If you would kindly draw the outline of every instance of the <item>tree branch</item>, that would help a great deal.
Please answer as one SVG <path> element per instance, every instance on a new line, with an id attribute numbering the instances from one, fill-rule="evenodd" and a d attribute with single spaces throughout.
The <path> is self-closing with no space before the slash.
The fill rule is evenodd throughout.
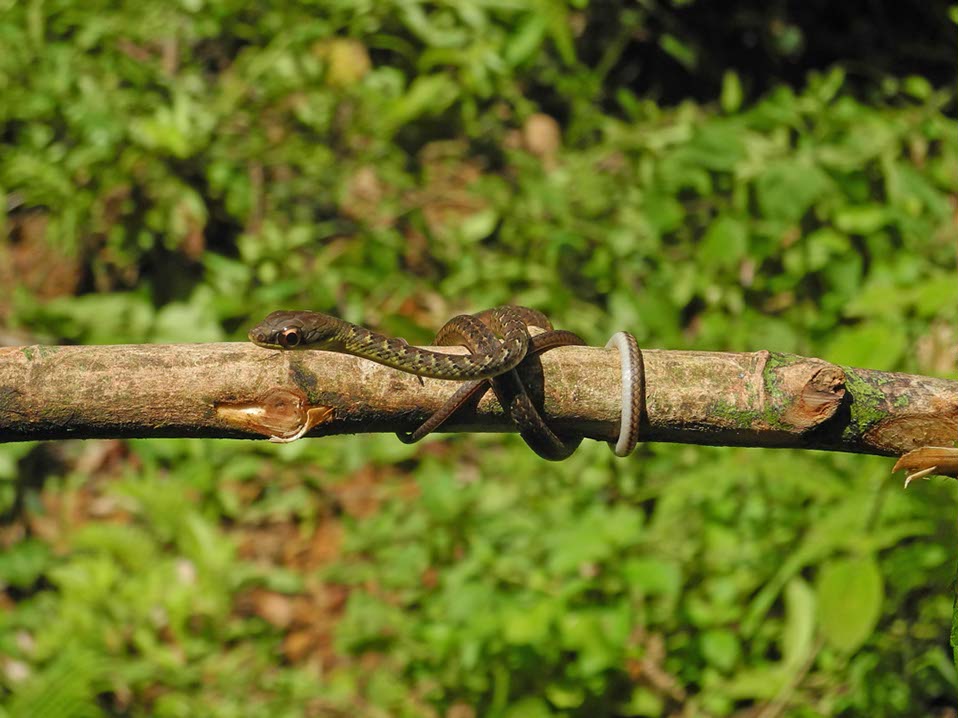
<path id="1" fill-rule="evenodd" d="M 317 351 L 280 352 L 244 343 L 180 345 L 41 346 L 0 348 L 0 440 L 125 437 L 234 437 L 292 436 L 308 427 L 311 436 L 341 433 L 411 431 L 441 405 L 456 388 L 457 382 L 423 379 L 347 355 Z M 769 352 L 723 353 L 645 350 L 647 415 L 642 418 L 642 440 L 700 444 L 808 448 L 895 456 L 925 445 L 952 446 L 958 434 L 958 381 L 837 366 L 818 359 Z M 587 347 L 563 347 L 542 355 L 545 418 L 560 430 L 608 442 L 618 434 L 620 388 L 618 351 Z M 465 408 L 443 429 L 463 431 L 513 431 L 490 391 L 475 406 Z"/>

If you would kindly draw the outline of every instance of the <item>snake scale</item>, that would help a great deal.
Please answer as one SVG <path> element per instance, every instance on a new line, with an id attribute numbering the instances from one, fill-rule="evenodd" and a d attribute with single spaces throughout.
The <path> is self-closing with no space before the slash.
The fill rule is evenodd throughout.
<path id="1" fill-rule="evenodd" d="M 389 337 L 322 313 L 305 311 L 278 311 L 272 313 L 249 331 L 250 340 L 260 346 L 277 349 L 320 349 L 355 355 L 419 376 L 468 382 L 458 389 L 442 407 L 412 434 L 397 434 L 406 443 L 417 441 L 434 430 L 490 382 L 504 409 L 516 424 L 520 434 L 535 452 L 546 459 L 559 460 L 568 457 L 580 443 L 580 438 L 564 439 L 556 435 L 543 420 L 524 383 L 534 382 L 538 354 L 554 347 L 585 343 L 571 332 L 553 330 L 550 322 L 542 313 L 525 307 L 503 306 L 470 315 L 460 315 L 447 322 L 439 332 L 435 341 L 439 345 L 464 345 L 471 353 L 463 355 L 444 354 L 411 346 L 403 340 Z M 531 338 L 528 326 L 536 326 L 546 331 Z"/>

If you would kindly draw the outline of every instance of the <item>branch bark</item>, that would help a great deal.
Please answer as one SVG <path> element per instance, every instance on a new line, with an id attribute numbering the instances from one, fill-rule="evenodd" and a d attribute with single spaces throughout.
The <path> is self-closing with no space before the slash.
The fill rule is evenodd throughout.
<path id="1" fill-rule="evenodd" d="M 136 437 L 212 437 L 257 438 L 272 434 L 290 436 L 310 425 L 309 436 L 341 433 L 410 431 L 436 410 L 458 385 L 454 382 L 423 379 L 351 356 L 319 351 L 280 352 L 244 343 L 180 345 L 48 346 L 0 348 L 0 441 L 75 438 Z M 804 448 L 897 456 L 926 445 L 952 446 L 958 436 L 958 381 L 837 366 L 818 359 L 768 352 L 724 353 L 645 350 L 647 414 L 642 418 L 642 440 L 698 444 Z M 563 347 L 542 355 L 545 416 L 557 429 L 599 440 L 614 440 L 618 432 L 620 392 L 618 351 L 587 347 Z M 490 391 L 475 406 L 467 407 L 443 428 L 447 431 L 513 431 Z"/>

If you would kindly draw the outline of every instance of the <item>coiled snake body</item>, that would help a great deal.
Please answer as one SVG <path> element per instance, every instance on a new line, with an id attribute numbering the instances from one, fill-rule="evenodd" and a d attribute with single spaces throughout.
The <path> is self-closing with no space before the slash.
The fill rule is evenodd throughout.
<path id="1" fill-rule="evenodd" d="M 306 311 L 275 311 L 250 330 L 249 339 L 259 346 L 281 349 L 320 349 L 356 355 L 419 376 L 468 382 L 458 389 L 442 408 L 412 434 L 397 434 L 407 444 L 417 441 L 436 429 L 461 406 L 483 388 L 489 380 L 503 408 L 516 424 L 520 434 L 535 452 L 546 459 L 559 460 L 570 456 L 581 440 L 560 438 L 548 426 L 526 390 L 525 382 L 535 382 L 534 356 L 557 346 L 583 344 L 583 340 L 571 332 L 553 330 L 550 321 L 538 311 L 519 306 L 502 306 L 472 315 L 460 315 L 447 322 L 436 336 L 437 345 L 465 345 L 471 353 L 463 355 L 443 354 L 411 346 L 403 340 L 385 336 L 325 314 Z M 546 331 L 531 338 L 528 326 L 536 326 Z"/>

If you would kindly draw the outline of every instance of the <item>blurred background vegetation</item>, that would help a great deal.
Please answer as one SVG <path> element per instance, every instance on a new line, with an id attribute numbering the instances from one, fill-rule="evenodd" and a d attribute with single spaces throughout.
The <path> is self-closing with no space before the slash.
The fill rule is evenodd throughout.
<path id="1" fill-rule="evenodd" d="M 303 0 L 254 5 L 228 0 L 101 2 L 0 1 L 0 194 L 6 201 L 0 248 L 0 330 L 4 344 L 243 341 L 247 326 L 275 308 L 315 308 L 423 343 L 452 314 L 510 302 L 536 306 L 595 345 L 625 327 L 646 346 L 676 349 L 790 351 L 877 369 L 954 377 L 958 164 L 955 81 L 957 7 L 949 2 L 895 3 L 525 0 Z M 581 716 L 954 716 L 958 683 L 948 643 L 956 564 L 955 486 L 939 479 L 904 492 L 887 459 L 849 455 L 654 445 L 623 461 L 592 442 L 563 464 L 545 464 L 511 436 L 442 437 L 408 448 L 392 437 L 369 435 L 274 444 L 173 440 L 8 445 L 0 448 L 0 714 L 10 716 L 431 716 L 447 718 Z"/>

